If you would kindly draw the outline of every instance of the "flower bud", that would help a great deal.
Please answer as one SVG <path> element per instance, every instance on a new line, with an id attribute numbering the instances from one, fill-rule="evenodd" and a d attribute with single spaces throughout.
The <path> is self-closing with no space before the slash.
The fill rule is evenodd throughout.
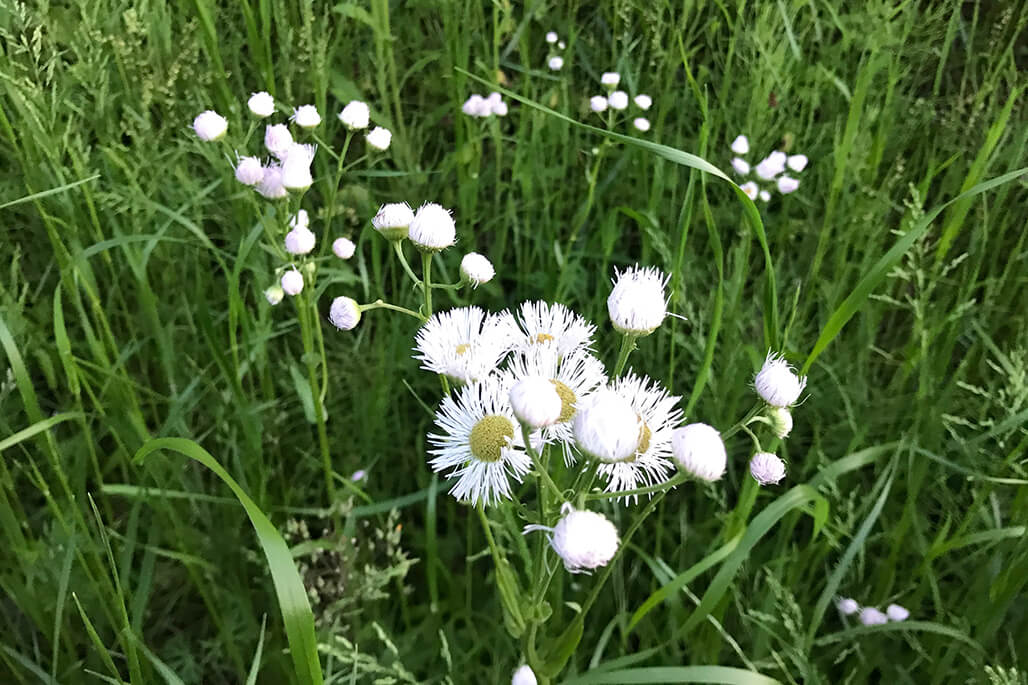
<path id="1" fill-rule="evenodd" d="M 799 181 L 788 176 L 783 175 L 777 179 L 777 187 L 780 193 L 787 194 L 791 193 L 798 189 L 800 184 Z"/>
<path id="2" fill-rule="evenodd" d="M 288 196 L 288 191 L 284 186 L 282 180 L 282 173 L 281 166 L 277 164 L 272 164 L 263 168 L 263 174 L 260 182 L 257 186 L 257 191 L 266 198 L 271 199 L 280 199 Z"/>
<path id="3" fill-rule="evenodd" d="M 593 112 L 600 113 L 604 112 L 608 107 L 608 103 L 607 98 L 599 95 L 590 98 L 590 107 Z"/>
<path id="4" fill-rule="evenodd" d="M 336 297 L 331 303 L 329 315 L 330 322 L 337 328 L 341 330 L 351 330 L 357 326 L 361 318 L 361 312 L 360 307 L 356 301 L 351 298 L 345 297 Z"/>
<path id="5" fill-rule="evenodd" d="M 341 237 L 332 242 L 332 248 L 333 252 L 339 259 L 348 260 L 355 254 L 355 244 L 349 239 L 345 237 Z"/>
<path id="6" fill-rule="evenodd" d="M 808 164 L 808 159 L 806 155 L 800 154 L 788 156 L 786 164 L 787 164 L 788 168 L 796 172 L 802 172 Z"/>
<path id="7" fill-rule="evenodd" d="M 786 477 L 786 470 L 784 462 L 774 454 L 766 452 L 758 452 L 752 458 L 749 465 L 751 475 L 758 484 L 762 486 L 778 483 Z"/>
<path id="8" fill-rule="evenodd" d="M 272 115 L 275 111 L 275 106 L 274 99 L 268 92 L 263 92 L 253 93 L 249 99 L 247 105 L 252 114 L 260 118 L 264 118 Z"/>
<path id="9" fill-rule="evenodd" d="M 383 152 L 388 149 L 391 143 L 392 134 L 389 130 L 383 127 L 376 127 L 366 135 L 366 141 L 371 147 Z"/>
<path id="10" fill-rule="evenodd" d="M 281 286 L 285 293 L 292 296 L 299 294 L 303 290 L 304 284 L 303 277 L 301 273 L 295 269 L 291 269 L 283 274 L 281 278 Z"/>
<path id="11" fill-rule="evenodd" d="M 580 401 L 577 405 L 573 423 L 573 431 L 577 445 L 586 454 L 604 463 L 615 463 L 627 460 L 637 452 L 644 426 L 631 404 L 625 399 L 610 389 L 601 389 Z"/>
<path id="12" fill-rule="evenodd" d="M 228 127 L 228 123 L 226 119 L 213 110 L 207 110 L 198 115 L 194 120 L 193 124 L 193 128 L 198 138 L 203 141 L 207 142 L 216 141 L 225 135 Z"/>
<path id="13" fill-rule="evenodd" d="M 738 157 L 736 157 L 731 160 L 731 164 L 735 172 L 743 177 L 748 174 L 751 168 L 748 162 Z"/>
<path id="14" fill-rule="evenodd" d="M 638 117 L 633 120 L 633 126 L 638 130 L 642 132 L 646 132 L 650 130 L 651 125 L 648 119 L 643 117 Z"/>
<path id="15" fill-rule="evenodd" d="M 414 219 L 414 213 L 408 204 L 404 203 L 393 203 L 382 205 L 376 215 L 372 220 L 373 227 L 384 237 L 390 240 L 401 240 L 407 237 L 410 226 Z"/>
<path id="16" fill-rule="evenodd" d="M 576 510 L 569 505 L 565 505 L 563 516 L 553 530 L 551 545 L 563 562 L 566 569 L 572 573 L 586 572 L 606 565 L 612 560 L 617 551 L 620 542 L 616 527 L 602 514 L 584 510 Z"/>
<path id="17" fill-rule="evenodd" d="M 417 248 L 424 252 L 434 252 L 442 250 L 454 244 L 456 240 L 456 233 L 455 224 L 450 211 L 435 203 L 426 203 L 421 206 L 415 215 L 409 227 L 408 237 Z"/>
<path id="18" fill-rule="evenodd" d="M 363 102 L 354 100 L 347 104 L 338 115 L 339 120 L 350 130 L 360 130 L 368 127 L 370 118 L 370 111 L 368 105 Z"/>
<path id="19" fill-rule="evenodd" d="M 776 407 L 787 407 L 795 404 L 806 385 L 806 378 L 796 375 L 782 356 L 769 352 L 761 369 L 756 375 L 754 383 L 756 391 L 761 398 L 770 405 Z"/>
<path id="20" fill-rule="evenodd" d="M 634 102 L 640 109 L 644 110 L 649 110 L 652 105 L 652 98 L 648 95 L 644 94 L 640 94 L 634 97 Z"/>
<path id="21" fill-rule="evenodd" d="M 285 124 L 268 125 L 266 129 L 264 143 L 268 152 L 280 160 L 283 159 L 290 148 L 293 144 L 293 138 L 288 128 Z"/>
<path id="22" fill-rule="evenodd" d="M 538 376 L 530 376 L 518 380 L 511 388 L 509 395 L 510 403 L 515 415 L 521 423 L 531 428 L 536 429 L 551 425 L 558 421 L 562 413 L 563 403 L 554 383 L 548 379 Z"/>
<path id="23" fill-rule="evenodd" d="M 694 423 L 675 429 L 672 434 L 672 452 L 676 461 L 688 474 L 705 481 L 712 482 L 720 479 L 726 470 L 727 458 L 726 449 L 718 431 L 709 425 L 702 423 Z"/>
<path id="24" fill-rule="evenodd" d="M 750 149 L 748 138 L 744 135 L 739 135 L 734 140 L 730 146 L 732 151 L 738 155 L 747 155 Z"/>
<path id="25" fill-rule="evenodd" d="M 654 267 L 642 268 L 635 266 L 616 274 L 613 287 L 607 301 L 608 310 L 613 326 L 619 333 L 637 336 L 649 335 L 660 326 L 666 316 L 666 298 L 663 292 L 669 278 Z"/>
<path id="26" fill-rule="evenodd" d="M 235 169 L 235 177 L 239 182 L 249 186 L 254 186 L 258 184 L 262 181 L 264 174 L 264 169 L 259 158 L 252 156 L 249 156 L 240 158 Z"/>
<path id="27" fill-rule="evenodd" d="M 906 620 L 910 615 L 909 610 L 897 604 L 890 604 L 886 610 L 886 614 L 889 620 L 897 622 Z"/>
<path id="28" fill-rule="evenodd" d="M 280 303 L 285 294 L 283 289 L 280 285 L 276 284 L 265 289 L 264 294 L 266 299 L 270 305 L 274 306 Z"/>
<path id="29" fill-rule="evenodd" d="M 494 277 L 495 273 L 494 268 L 490 261 L 484 255 L 472 252 L 465 255 L 461 261 L 460 270 L 463 278 L 475 287 L 481 284 L 489 282 Z"/>
<path id="30" fill-rule="evenodd" d="M 550 44 L 555 44 L 558 40 L 558 34 L 553 31 L 548 31 L 545 37 L 546 42 Z"/>
<path id="31" fill-rule="evenodd" d="M 777 438 L 784 439 L 788 437 L 793 427 L 793 419 L 788 408 L 784 407 L 772 407 L 768 414 L 773 432 Z"/>
<path id="32" fill-rule="evenodd" d="M 621 90 L 612 92 L 608 98 L 608 103 L 611 108 L 619 111 L 628 108 L 629 100 L 627 93 Z"/>
<path id="33" fill-rule="evenodd" d="M 849 616 L 857 613 L 860 609 L 859 605 L 853 598 L 839 598 L 836 602 L 837 609 L 844 615 Z"/>
<path id="34" fill-rule="evenodd" d="M 294 144 L 286 151 L 282 166 L 282 180 L 283 186 L 290 190 L 304 190 L 310 187 L 313 182 L 310 167 L 314 157 L 316 149 L 313 145 Z"/>
<path id="35" fill-rule="evenodd" d="M 547 64 L 550 70 L 555 71 L 559 71 L 563 68 L 564 64 L 564 59 L 559 56 L 554 56 L 548 59 Z"/>
<path id="36" fill-rule="evenodd" d="M 291 120 L 298 126 L 305 128 L 312 128 L 318 126 L 322 120 L 320 115 L 314 105 L 302 105 L 294 110 Z"/>
<path id="37" fill-rule="evenodd" d="M 606 72 L 601 75 L 601 84 L 611 89 L 615 88 L 620 82 L 620 74 L 616 72 Z"/>
<path id="38" fill-rule="evenodd" d="M 859 614 L 859 620 L 863 625 L 868 626 L 882 625 L 888 622 L 888 616 L 876 608 L 870 607 L 864 607 Z"/>
<path id="39" fill-rule="evenodd" d="M 309 253 L 314 249 L 316 242 L 316 237 L 314 233 L 304 226 L 298 226 L 288 232 L 285 238 L 285 249 L 289 254 L 296 255 L 304 255 Z"/>

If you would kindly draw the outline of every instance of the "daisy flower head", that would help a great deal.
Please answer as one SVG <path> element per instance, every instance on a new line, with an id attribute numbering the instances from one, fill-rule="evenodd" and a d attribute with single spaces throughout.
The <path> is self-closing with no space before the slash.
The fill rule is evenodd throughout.
<path id="1" fill-rule="evenodd" d="M 469 384 L 486 379 L 506 357 L 510 348 L 510 341 L 518 331 L 510 312 L 488 313 L 474 306 L 452 309 L 434 314 L 416 335 L 415 358 L 422 362 L 421 368 L 447 377 L 458 384 Z"/>
<path id="2" fill-rule="evenodd" d="M 555 346 L 560 357 L 568 355 L 577 350 L 591 350 L 593 343 L 592 337 L 596 327 L 561 303 L 550 304 L 542 301 L 526 301 L 521 304 L 518 310 L 517 322 L 523 334 L 518 347 L 523 350 L 538 346 Z"/>
<path id="3" fill-rule="evenodd" d="M 888 616 L 877 608 L 871 607 L 866 607 L 861 609 L 858 616 L 859 622 L 866 626 L 882 625 L 888 623 Z"/>
<path id="4" fill-rule="evenodd" d="M 754 384 L 757 393 L 765 402 L 773 407 L 788 407 L 796 403 L 806 386 L 807 381 L 806 377 L 800 377 L 792 369 L 784 357 L 769 351 L 762 367 L 755 377 Z"/>
<path id="5" fill-rule="evenodd" d="M 651 125 L 648 119 L 644 117 L 638 117 L 633 120 L 633 126 L 641 132 L 646 132 L 650 130 Z"/>
<path id="6" fill-rule="evenodd" d="M 787 157 L 785 153 L 777 150 L 772 152 L 769 156 L 759 162 L 755 168 L 755 172 L 760 179 L 767 181 L 773 180 L 778 175 L 785 171 L 787 162 Z"/>
<path id="7" fill-rule="evenodd" d="M 511 685 L 537 685 L 537 679 L 531 667 L 526 664 L 524 664 L 515 671 L 512 677 Z"/>
<path id="8" fill-rule="evenodd" d="M 909 610 L 900 605 L 894 603 L 887 606 L 886 611 L 885 612 L 889 620 L 894 622 L 903 621 L 909 618 L 910 614 Z"/>
<path id="9" fill-rule="evenodd" d="M 338 329 L 347 331 L 351 330 L 357 326 L 361 318 L 362 313 L 359 304 L 351 298 L 347 297 L 336 297 L 331 303 L 329 315 L 330 322 Z"/>
<path id="10" fill-rule="evenodd" d="M 291 296 L 297 295 L 303 290 L 304 284 L 303 274 L 294 268 L 287 271 L 282 275 L 280 283 L 282 288 L 285 293 Z"/>
<path id="11" fill-rule="evenodd" d="M 783 194 L 788 194 L 795 191 L 799 188 L 800 182 L 796 179 L 782 174 L 777 180 L 777 187 L 779 192 Z"/>
<path id="12" fill-rule="evenodd" d="M 603 113 L 608 107 L 608 102 L 606 97 L 599 95 L 590 97 L 590 109 L 596 113 Z"/>
<path id="13" fill-rule="evenodd" d="M 303 105 L 295 109 L 290 119 L 298 126 L 302 128 L 312 128 L 318 126 L 322 120 L 320 115 L 317 110 L 316 106 L 312 105 Z"/>
<path id="14" fill-rule="evenodd" d="M 841 597 L 837 599 L 836 604 L 837 609 L 844 615 L 850 616 L 856 613 L 860 610 L 860 606 L 855 599 Z"/>
<path id="15" fill-rule="evenodd" d="M 478 94 L 473 94 L 462 104 L 462 112 L 466 115 L 472 117 L 487 117 L 491 112 L 491 106 L 485 98 Z"/>
<path id="16" fill-rule="evenodd" d="M 803 171 L 807 165 L 809 160 L 807 156 L 802 154 L 795 154 L 788 157 L 786 161 L 787 166 L 789 169 L 798 173 Z"/>
<path id="17" fill-rule="evenodd" d="M 643 94 L 639 94 L 634 97 L 633 100 L 637 107 L 643 110 L 649 110 L 652 105 L 653 100 L 649 95 Z"/>
<path id="18" fill-rule="evenodd" d="M 673 429 L 683 420 L 683 414 L 678 405 L 681 398 L 669 394 L 658 382 L 629 373 L 612 383 L 612 389 L 628 401 L 641 422 L 639 441 L 634 455 L 623 461 L 599 466 L 598 473 L 607 479 L 607 492 L 615 492 L 646 487 L 666 481 L 674 471 L 672 448 Z"/>
<path id="19" fill-rule="evenodd" d="M 316 146 L 295 143 L 289 146 L 282 161 L 282 182 L 284 187 L 290 190 L 303 190 L 312 186 L 313 180 L 310 168 L 316 152 Z"/>
<path id="20" fill-rule="evenodd" d="M 672 439 L 672 451 L 675 459 L 683 470 L 694 477 L 709 482 L 719 480 L 725 472 L 727 463 L 727 453 L 723 442 L 718 431 L 709 425 L 702 423 L 693 423 L 673 430 Z"/>
<path id="21" fill-rule="evenodd" d="M 548 68 L 553 71 L 559 71 L 563 68 L 564 64 L 564 59 L 559 56 L 550 57 L 547 63 Z"/>
<path id="22" fill-rule="evenodd" d="M 559 38 L 557 33 L 554 31 L 550 31 L 546 33 L 545 39 L 547 43 L 552 44 L 557 43 Z"/>
<path id="23" fill-rule="evenodd" d="M 648 335 L 660 326 L 667 314 L 666 308 L 667 300 L 664 289 L 670 278 L 655 267 L 642 268 L 636 265 L 617 274 L 613 281 L 614 286 L 607 300 L 608 311 L 615 330 L 625 335 L 644 336 Z"/>
<path id="24" fill-rule="evenodd" d="M 610 89 L 616 88 L 620 81 L 620 74 L 616 72 L 604 72 L 601 76 L 601 84 Z"/>
<path id="25" fill-rule="evenodd" d="M 275 111 L 275 105 L 273 96 L 269 93 L 263 91 L 256 93 L 252 93 L 247 103 L 248 108 L 253 115 L 259 118 L 264 118 L 272 115 Z"/>
<path id="26" fill-rule="evenodd" d="M 756 200 L 760 191 L 758 186 L 754 181 L 749 181 L 738 187 L 752 200 Z"/>
<path id="27" fill-rule="evenodd" d="M 341 237 L 334 240 L 332 244 L 332 250 L 336 257 L 343 260 L 347 260 L 354 256 L 356 247 L 352 240 L 345 237 Z"/>
<path id="28" fill-rule="evenodd" d="M 730 147 L 731 150 L 738 155 L 747 155 L 750 149 L 748 138 L 744 135 L 738 135 L 733 141 Z"/>
<path id="29" fill-rule="evenodd" d="M 440 432 L 428 434 L 431 469 L 443 474 L 454 483 L 449 492 L 460 501 L 488 505 L 511 498 L 510 477 L 519 482 L 531 470 L 531 460 L 525 451 L 522 435 L 503 389 L 499 383 L 492 379 L 481 383 L 472 383 L 445 397 L 436 414 L 435 423 Z"/>
<path id="30" fill-rule="evenodd" d="M 289 228 L 294 229 L 300 227 L 308 228 L 310 221 L 309 212 L 305 209 L 301 208 L 297 212 L 289 221 Z"/>
<path id="31" fill-rule="evenodd" d="M 456 226 L 450 211 L 435 203 L 425 203 L 417 211 L 409 227 L 408 238 L 418 249 L 424 252 L 437 252 L 453 245 L 456 241 Z"/>
<path id="32" fill-rule="evenodd" d="M 382 205 L 372 220 L 373 227 L 384 237 L 389 240 L 402 240 L 407 237 L 410 226 L 414 219 L 414 212 L 406 202 L 392 203 Z"/>
<path id="33" fill-rule="evenodd" d="M 542 376 L 526 376 L 517 380 L 510 389 L 509 398 L 511 406 L 520 423 L 533 429 L 537 429 L 554 424 L 561 418 L 563 401 L 554 384 L 549 379 Z"/>
<path id="34" fill-rule="evenodd" d="M 316 244 L 316 235 L 306 227 L 301 225 L 296 227 L 289 231 L 285 237 L 284 244 L 286 252 L 293 255 L 304 255 L 310 253 L 314 248 Z"/>
<path id="35" fill-rule="evenodd" d="M 607 379 L 603 363 L 584 349 L 577 349 L 564 356 L 556 345 L 536 345 L 519 349 L 508 360 L 507 369 L 501 374 L 501 382 L 505 387 L 512 388 L 523 378 L 542 378 L 547 380 L 553 387 L 560 399 L 560 411 L 555 421 L 541 429 L 541 437 L 546 444 L 560 444 L 567 466 L 575 462 L 576 449 L 573 422 L 579 401 L 606 384 Z"/>
<path id="36" fill-rule="evenodd" d="M 762 190 L 759 194 L 759 197 L 761 201 L 766 203 L 770 201 L 771 197 L 770 192 L 766 190 Z"/>
<path id="37" fill-rule="evenodd" d="M 224 136 L 228 127 L 228 122 L 223 116 L 212 110 L 207 110 L 198 115 L 194 120 L 192 127 L 197 136 L 201 141 L 210 142 L 218 140 Z"/>
<path id="38" fill-rule="evenodd" d="M 748 162 L 739 157 L 736 157 L 731 160 L 731 164 L 735 172 L 741 176 L 749 174 L 751 168 Z"/>

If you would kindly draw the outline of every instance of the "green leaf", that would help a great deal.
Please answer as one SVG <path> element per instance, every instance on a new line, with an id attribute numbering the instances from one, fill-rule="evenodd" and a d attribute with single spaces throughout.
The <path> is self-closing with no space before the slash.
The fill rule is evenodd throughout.
<path id="1" fill-rule="evenodd" d="M 647 683 L 714 683 L 732 685 L 780 685 L 780 681 L 755 672 L 737 668 L 720 666 L 682 666 L 680 667 L 644 667 L 604 672 L 590 672 L 563 682 L 563 685 L 589 685 L 610 684 L 627 685 Z"/>
<path id="2" fill-rule="evenodd" d="M 140 463 L 151 453 L 164 449 L 175 451 L 206 466 L 228 486 L 245 510 L 253 526 L 267 561 L 274 585 L 297 678 L 302 685 L 323 685 L 323 677 L 319 661 L 313 615 L 304 585 L 294 564 L 290 550 L 274 525 L 213 456 L 192 440 L 178 438 L 159 438 L 148 441 L 136 454 L 133 461 Z"/>
<path id="3" fill-rule="evenodd" d="M 67 412 L 69 413 L 58 414 L 38 422 L 7 437 L 0 441 L 0 453 L 29 438 L 46 431 L 56 425 L 69 420 L 83 417 L 84 414 L 77 412 Z"/>

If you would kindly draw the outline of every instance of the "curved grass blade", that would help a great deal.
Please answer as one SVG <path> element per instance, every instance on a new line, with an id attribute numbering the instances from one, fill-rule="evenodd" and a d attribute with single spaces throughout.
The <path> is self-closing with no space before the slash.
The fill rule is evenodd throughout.
<path id="1" fill-rule="evenodd" d="M 854 638 L 873 633 L 890 632 L 926 632 L 933 633 L 959 640 L 979 652 L 984 652 L 984 648 L 975 640 L 958 630 L 942 624 L 926 621 L 908 621 L 895 622 L 874 626 L 857 626 L 821 637 L 814 642 L 814 646 L 823 646 L 829 644 L 841 642 L 849 642 Z"/>
<path id="2" fill-rule="evenodd" d="M 718 666 L 683 666 L 681 667 L 644 667 L 604 672 L 592 672 L 564 681 L 563 685 L 590 685 L 609 684 L 626 685 L 652 683 L 713 683 L 731 685 L 781 685 L 778 680 L 758 673 L 737 668 Z"/>
<path id="3" fill-rule="evenodd" d="M 893 267 L 927 230 L 935 219 L 947 208 L 953 204 L 1014 180 L 1028 172 L 1028 166 L 978 184 L 936 208 L 923 217 L 889 249 L 861 279 L 853 290 L 835 310 L 825 325 L 801 369 L 801 375 L 806 373 L 817 358 L 863 305 L 872 292 L 886 277 Z"/>
<path id="4" fill-rule="evenodd" d="M 68 413 L 57 414 L 51 417 L 37 422 L 30 426 L 15 433 L 0 441 L 0 453 L 21 442 L 38 434 L 46 431 L 58 424 L 69 420 L 83 417 L 85 414 L 78 412 L 66 412 Z"/>
<path id="5" fill-rule="evenodd" d="M 213 456 L 192 440 L 178 438 L 157 438 L 145 443 L 135 455 L 134 461 L 139 464 L 151 453 L 164 449 L 175 451 L 206 466 L 230 488 L 245 510 L 253 526 L 268 563 L 284 623 L 287 638 L 298 681 L 304 685 L 323 685 L 324 681 L 318 655 L 313 615 L 303 583 L 295 567 L 289 548 L 273 524 Z"/>
<path id="6" fill-rule="evenodd" d="M 699 605 L 690 615 L 683 626 L 676 632 L 675 639 L 681 639 L 703 621 L 720 601 L 729 587 L 736 573 L 748 557 L 751 550 L 776 523 L 789 512 L 795 509 L 801 509 L 809 503 L 819 504 L 826 500 L 809 485 L 803 484 L 794 487 L 776 500 L 755 517 L 747 527 L 737 547 L 725 561 L 703 596 Z M 815 511 L 820 510 L 818 516 L 826 512 L 822 506 L 815 506 Z"/>
<path id="7" fill-rule="evenodd" d="M 778 349 L 778 310 L 775 275 L 764 226 L 756 205 L 726 173 L 703 158 L 669 146 L 642 139 L 624 135 L 583 123 L 460 68 L 454 69 L 460 73 L 482 83 L 514 100 L 585 130 L 642 149 L 674 163 L 708 173 L 729 183 L 743 207 L 746 220 L 755 234 L 764 256 L 766 272 L 764 321 L 765 333 L 765 343 L 769 348 Z"/>

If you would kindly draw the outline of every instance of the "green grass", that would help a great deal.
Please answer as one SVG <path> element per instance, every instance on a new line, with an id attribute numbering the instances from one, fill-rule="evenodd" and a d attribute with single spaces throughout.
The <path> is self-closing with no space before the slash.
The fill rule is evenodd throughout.
<path id="1" fill-rule="evenodd" d="M 461 252 L 482 251 L 499 267 L 497 280 L 474 291 L 437 291 L 436 308 L 472 302 L 498 310 L 532 297 L 562 301 L 597 323 L 607 365 L 618 354 L 604 305 L 613 268 L 639 262 L 671 272 L 674 319 L 640 343 L 629 364 L 672 387 L 691 419 L 728 427 L 754 404 L 750 383 L 771 341 L 810 374 L 809 397 L 795 412 L 796 429 L 778 451 L 790 464 L 788 484 L 777 489 L 745 490 L 749 439 L 732 437 L 728 476 L 714 487 L 682 486 L 660 502 L 613 568 L 559 682 L 1024 683 L 1028 654 L 1028 468 L 1028 187 L 1020 170 L 1028 157 L 1026 8 L 1016 3 L 645 3 L 288 3 L 281 0 L 127 4 L 104 1 L 0 7 L 0 214 L 4 246 L 0 285 L 0 682 L 311 683 L 319 678 L 308 654 L 286 651 L 309 638 L 296 573 L 321 594 L 310 597 L 324 682 L 506 683 L 523 654 L 504 626 L 489 549 L 473 512 L 455 502 L 425 464 L 425 437 L 440 387 L 408 356 L 416 323 L 374 310 L 349 334 L 324 323 L 330 298 L 342 294 L 418 308 L 419 298 L 369 221 L 379 203 L 436 201 L 454 209 L 461 243 L 433 261 L 434 279 L 454 281 Z M 321 239 L 324 225 L 359 244 L 353 261 L 321 270 L 315 296 L 325 331 L 327 366 L 302 334 L 293 301 L 269 308 L 262 294 L 278 264 L 257 217 L 276 212 L 236 184 L 220 148 L 199 143 L 188 127 L 197 112 L 214 107 L 245 133 L 245 98 L 264 88 L 286 104 L 316 103 L 326 120 L 318 135 L 338 151 L 345 135 L 333 115 L 351 98 L 364 98 L 395 139 L 388 155 L 345 176 L 331 208 L 317 186 L 304 200 Z M 724 180 L 690 167 L 685 152 L 727 170 L 730 141 L 747 132 L 758 156 L 775 147 L 806 153 L 811 160 L 796 194 L 757 206 L 762 226 Z M 647 144 L 603 137 L 586 101 L 607 69 L 618 69 L 629 91 L 653 95 L 650 133 L 614 128 Z M 841 620 L 831 603 L 836 593 L 879 607 L 895 601 L 912 609 L 911 621 L 870 630 Z M 556 636 L 600 576 L 562 577 L 550 598 Z M 495 89 L 508 89 L 509 117 L 479 122 L 459 114 L 466 96 Z M 493 515 L 498 541 L 520 571 L 529 550 L 513 511 Z M 153 438 L 183 438 L 201 445 L 223 474 L 167 450 L 132 459 Z M 568 42 L 563 72 L 544 69 L 550 28 Z M 314 393 L 327 372 L 325 442 L 319 440 Z M 637 508 L 603 506 L 624 534 Z M 315 177 L 334 175 L 334 159 L 319 152 Z"/>

